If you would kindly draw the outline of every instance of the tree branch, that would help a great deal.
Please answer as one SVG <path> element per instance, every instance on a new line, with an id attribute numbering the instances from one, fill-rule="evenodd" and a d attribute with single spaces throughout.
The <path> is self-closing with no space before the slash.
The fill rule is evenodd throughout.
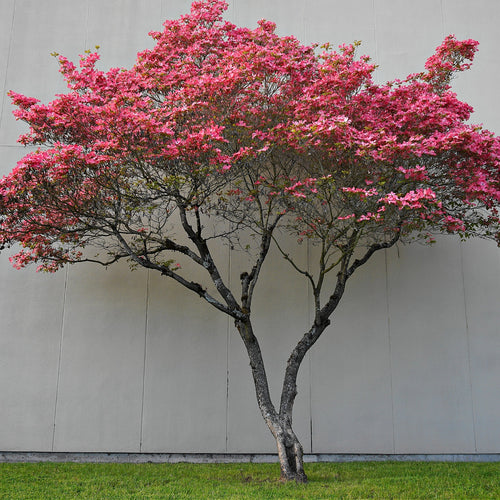
<path id="1" fill-rule="evenodd" d="M 163 275 L 171 278 L 186 288 L 194 292 L 214 307 L 228 315 L 236 319 L 241 319 L 246 317 L 237 306 L 232 308 L 224 305 L 209 293 L 199 283 L 187 280 L 167 266 L 155 263 L 149 260 L 148 256 L 137 255 L 125 240 L 118 230 L 114 229 L 114 234 L 131 259 L 139 265 L 145 268 L 157 270 Z"/>

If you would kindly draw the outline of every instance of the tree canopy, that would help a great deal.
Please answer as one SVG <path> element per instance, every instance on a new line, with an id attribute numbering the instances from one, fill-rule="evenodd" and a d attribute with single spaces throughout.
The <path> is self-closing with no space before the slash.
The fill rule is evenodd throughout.
<path id="1" fill-rule="evenodd" d="M 18 268 L 37 262 L 39 269 L 52 272 L 69 263 L 92 261 L 107 265 L 125 258 L 133 265 L 155 270 L 185 286 L 234 319 L 249 354 L 259 406 L 277 442 L 285 478 L 303 479 L 301 448 L 290 426 L 299 363 L 328 325 L 349 277 L 377 251 L 407 240 L 432 241 L 434 233 L 452 233 L 464 238 L 479 236 L 500 242 L 500 139 L 491 132 L 468 122 L 473 108 L 459 100 L 449 85 L 454 74 L 470 67 L 478 42 L 448 36 L 426 63 L 423 71 L 379 85 L 371 78 L 376 67 L 367 56 L 357 56 L 358 43 L 338 47 L 302 45 L 295 37 L 277 36 L 273 22 L 260 21 L 256 29 L 238 27 L 221 19 L 227 3 L 220 0 L 194 1 L 190 14 L 165 22 L 163 32 L 151 32 L 156 47 L 139 53 L 132 69 L 98 70 L 98 52 L 84 53 L 78 67 L 63 56 L 56 54 L 69 91 L 47 104 L 11 91 L 16 117 L 31 127 L 18 141 L 34 147 L 0 183 L 0 248 L 21 244 L 11 261 Z M 263 363 L 250 320 L 253 293 L 266 256 L 274 243 L 296 272 L 308 279 L 313 293 L 315 317 L 289 358 L 279 409 L 270 402 Z M 222 277 L 210 246 L 213 239 L 225 239 L 233 246 L 248 232 L 254 234 L 251 266 L 240 277 L 240 291 L 232 290 Z M 283 232 L 318 247 L 318 260 L 305 270 L 280 245 Z M 179 255 L 204 269 L 216 293 L 191 278 L 189 267 L 179 265 Z M 337 277 L 333 289 L 322 295 L 328 272 Z"/>

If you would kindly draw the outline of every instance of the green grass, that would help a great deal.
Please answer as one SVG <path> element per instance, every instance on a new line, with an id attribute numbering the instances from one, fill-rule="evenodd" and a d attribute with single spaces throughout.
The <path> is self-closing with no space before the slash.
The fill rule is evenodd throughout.
<path id="1" fill-rule="evenodd" d="M 69 463 L 0 464 L 0 499 L 12 500 L 17 499 L 93 499 L 239 499 L 315 499 L 427 499 L 500 499 L 500 463 L 468 463 L 364 462 L 360 463 L 323 463 L 307 464 L 306 468 L 309 478 L 308 485 L 284 484 L 278 481 L 279 467 L 275 464 L 80 464 Z"/>

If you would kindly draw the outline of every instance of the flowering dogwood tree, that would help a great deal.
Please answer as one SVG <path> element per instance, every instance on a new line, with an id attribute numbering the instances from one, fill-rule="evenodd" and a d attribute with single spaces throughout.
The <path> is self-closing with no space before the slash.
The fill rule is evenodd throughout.
<path id="1" fill-rule="evenodd" d="M 380 86 L 371 81 L 375 67 L 366 56 L 356 57 L 356 44 L 332 48 L 302 45 L 294 38 L 275 35 L 275 24 L 262 20 L 255 30 L 235 26 L 221 19 L 227 6 L 223 0 L 194 1 L 190 14 L 164 24 L 164 31 L 151 33 L 157 46 L 140 53 L 132 69 L 98 70 L 98 53 L 82 55 L 79 67 L 56 53 L 69 90 L 48 104 L 10 91 L 17 117 L 31 127 L 18 141 L 35 146 L 0 183 L 0 248 L 19 247 L 11 259 L 17 269 L 36 262 L 39 270 L 52 272 L 69 263 L 91 261 L 107 266 L 121 259 L 157 272 L 190 290 L 233 319 L 249 356 L 259 409 L 277 444 L 283 479 L 305 481 L 302 447 L 291 426 L 298 371 L 304 356 L 329 325 L 350 277 L 377 252 L 401 241 L 432 240 L 434 233 L 452 233 L 464 238 L 476 236 L 499 240 L 500 141 L 493 133 L 468 123 L 472 109 L 449 89 L 452 75 L 469 67 L 478 43 L 449 36 L 426 63 L 424 71 Z M 279 404 L 272 402 L 257 334 L 252 327 L 252 299 L 266 257 L 273 244 L 310 285 L 315 318 L 288 357 Z M 212 242 L 215 238 L 228 241 L 234 247 L 249 234 L 249 266 L 233 289 L 221 275 Z M 303 269 L 292 253 L 284 251 L 284 236 L 316 246 L 317 260 Z M 203 269 L 208 282 L 194 281 L 190 272 L 194 266 Z M 178 264 L 180 258 L 193 265 Z"/>

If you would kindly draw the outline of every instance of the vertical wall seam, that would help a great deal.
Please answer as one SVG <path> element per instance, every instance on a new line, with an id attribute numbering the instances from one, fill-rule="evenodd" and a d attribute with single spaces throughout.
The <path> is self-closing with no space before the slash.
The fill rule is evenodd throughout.
<path id="1" fill-rule="evenodd" d="M 459 242 L 460 256 L 460 268 L 462 284 L 464 314 L 465 330 L 467 353 L 467 362 L 466 367 L 469 386 L 471 410 L 472 430 L 474 445 L 474 450 L 477 454 L 478 449 L 477 444 L 477 436 L 476 413 L 474 398 L 472 375 L 470 345 L 470 330 L 469 325 L 465 277 L 463 247 L 462 241 Z M 446 18 L 445 14 L 444 1 L 440 0 L 440 6 L 442 26 L 442 34 L 443 40 L 446 35 Z"/>
<path id="2" fill-rule="evenodd" d="M 150 299 L 149 301 L 150 279 L 150 271 L 148 268 L 147 273 L 146 285 L 145 310 L 144 333 L 143 353 L 142 386 L 141 401 L 140 424 L 139 452 L 142 452 L 143 444 L 144 415 L 145 399 L 146 374 L 147 356 L 147 336 L 148 332 L 149 320 L 149 307 Z"/>
<path id="3" fill-rule="evenodd" d="M 16 8 L 16 0 L 14 0 L 13 5 L 9 38 L 7 53 L 6 68 L 4 77 L 3 86 L 2 98 L 0 101 L 0 129 L 3 122 L 7 88 L 7 78 L 9 71 L 10 62 L 11 58 L 13 41 L 14 37 L 14 28 Z"/>
<path id="4" fill-rule="evenodd" d="M 445 18 L 444 9 L 443 0 L 440 0 L 440 9 L 441 15 L 442 35 L 443 40 L 446 36 L 446 22 Z"/>
<path id="5" fill-rule="evenodd" d="M 305 6 L 303 1 L 304 8 L 302 18 L 303 39 L 302 42 L 306 44 L 311 44 L 311 42 L 307 37 L 308 30 L 307 29 L 307 23 L 305 17 Z"/>
<path id="6" fill-rule="evenodd" d="M 392 351 L 391 325 L 390 318 L 389 284 L 388 257 L 388 251 L 386 248 L 384 251 L 385 266 L 386 296 L 386 312 L 387 322 L 388 344 L 389 366 L 390 397 L 391 401 L 392 439 L 392 452 L 396 453 L 395 424 L 394 398 L 393 381 Z"/>
<path id="7" fill-rule="evenodd" d="M 379 56 L 378 52 L 377 31 L 377 24 L 376 7 L 376 3 L 375 5 L 376 0 L 372 0 L 372 4 L 373 26 L 373 37 L 375 49 L 375 53 L 374 55 L 375 59 L 375 63 L 378 63 Z"/>
<path id="8" fill-rule="evenodd" d="M 84 44 L 84 48 L 88 50 L 89 29 L 90 9 L 90 0 L 87 0 L 86 4 L 87 4 L 86 14 L 85 27 Z"/>
<path id="9" fill-rule="evenodd" d="M 388 347 L 389 369 L 390 398 L 391 410 L 392 449 L 392 453 L 396 453 L 396 442 L 395 419 L 394 391 L 393 380 L 393 365 L 391 325 L 390 316 L 389 283 L 388 249 L 384 249 L 385 275 L 386 312 L 387 324 L 387 339 Z M 373 33 L 375 49 L 375 61 L 377 62 L 379 57 L 377 31 L 376 0 L 372 0 L 373 29 Z M 399 258 L 399 248 L 397 246 L 398 253 Z"/>
<path id="10" fill-rule="evenodd" d="M 313 407 L 312 396 L 313 390 L 312 377 L 313 373 L 312 362 L 312 355 L 310 350 L 307 354 L 307 363 L 309 384 L 308 385 L 309 426 L 309 443 L 310 453 L 313 453 Z M 310 45 L 311 41 L 308 39 L 308 35 L 306 15 L 307 2 L 304 0 L 302 3 L 302 20 L 303 40 Z M 311 323 L 313 316 L 313 310 L 311 306 L 312 297 L 310 284 L 306 281 L 307 291 L 307 303 L 308 323 L 306 326 L 306 330 Z M 306 267 L 309 273 L 310 271 L 310 262 L 311 258 L 310 253 L 310 242 L 307 240 L 306 255 Z"/>
<path id="11" fill-rule="evenodd" d="M 231 323 L 230 318 L 228 315 L 226 318 L 226 383 L 225 406 L 225 443 L 224 447 L 226 454 L 228 451 L 228 443 L 229 407 L 229 379 L 230 375 L 229 370 L 229 347 L 230 339 Z M 232 254 L 231 245 L 228 248 L 228 282 L 230 282 L 231 278 L 232 269 L 231 265 L 232 263 L 231 258 Z"/>
<path id="12" fill-rule="evenodd" d="M 471 408 L 472 426 L 474 445 L 474 451 L 478 452 L 477 445 L 476 418 L 476 414 L 474 400 L 474 395 L 472 377 L 470 346 L 470 332 L 468 316 L 466 289 L 463 253 L 463 246 L 462 242 L 459 242 L 460 252 L 460 264 L 463 294 L 464 308 L 464 314 L 465 328 L 467 351 L 467 367 L 469 383 L 469 387 L 471 402 Z"/>
<path id="13" fill-rule="evenodd" d="M 145 308 L 144 312 L 145 316 L 144 325 L 143 361 L 142 374 L 141 403 L 140 420 L 139 451 L 139 452 L 143 452 L 144 422 L 145 394 L 146 384 L 147 358 L 147 352 L 148 344 L 147 342 L 149 326 L 149 313 L 150 297 L 151 275 L 151 270 L 147 269 L 145 301 Z M 160 17 L 163 18 L 163 3 L 160 1 Z M 87 20 L 90 16 L 89 11 L 89 5 L 90 0 L 87 0 Z"/>
<path id="14" fill-rule="evenodd" d="M 57 372 L 55 392 L 53 417 L 51 450 L 53 453 L 55 446 L 56 424 L 59 395 L 60 380 L 62 361 L 63 344 L 65 325 L 65 312 L 67 293 L 69 270 L 66 266 L 65 271 L 62 307 L 61 320 L 61 327 L 59 341 L 59 348 L 57 368 Z"/>
<path id="15" fill-rule="evenodd" d="M 313 453 L 313 416 L 312 395 L 313 391 L 312 376 L 313 372 L 311 354 L 311 350 L 308 353 L 309 397 L 309 415 L 310 449 L 310 453 Z M 309 326 L 311 324 L 313 319 L 312 296 L 312 292 L 310 284 L 306 281 L 307 287 L 307 297 Z M 307 241 L 307 255 L 306 253 L 307 261 L 307 269 L 310 273 L 310 243 L 311 242 Z"/>

